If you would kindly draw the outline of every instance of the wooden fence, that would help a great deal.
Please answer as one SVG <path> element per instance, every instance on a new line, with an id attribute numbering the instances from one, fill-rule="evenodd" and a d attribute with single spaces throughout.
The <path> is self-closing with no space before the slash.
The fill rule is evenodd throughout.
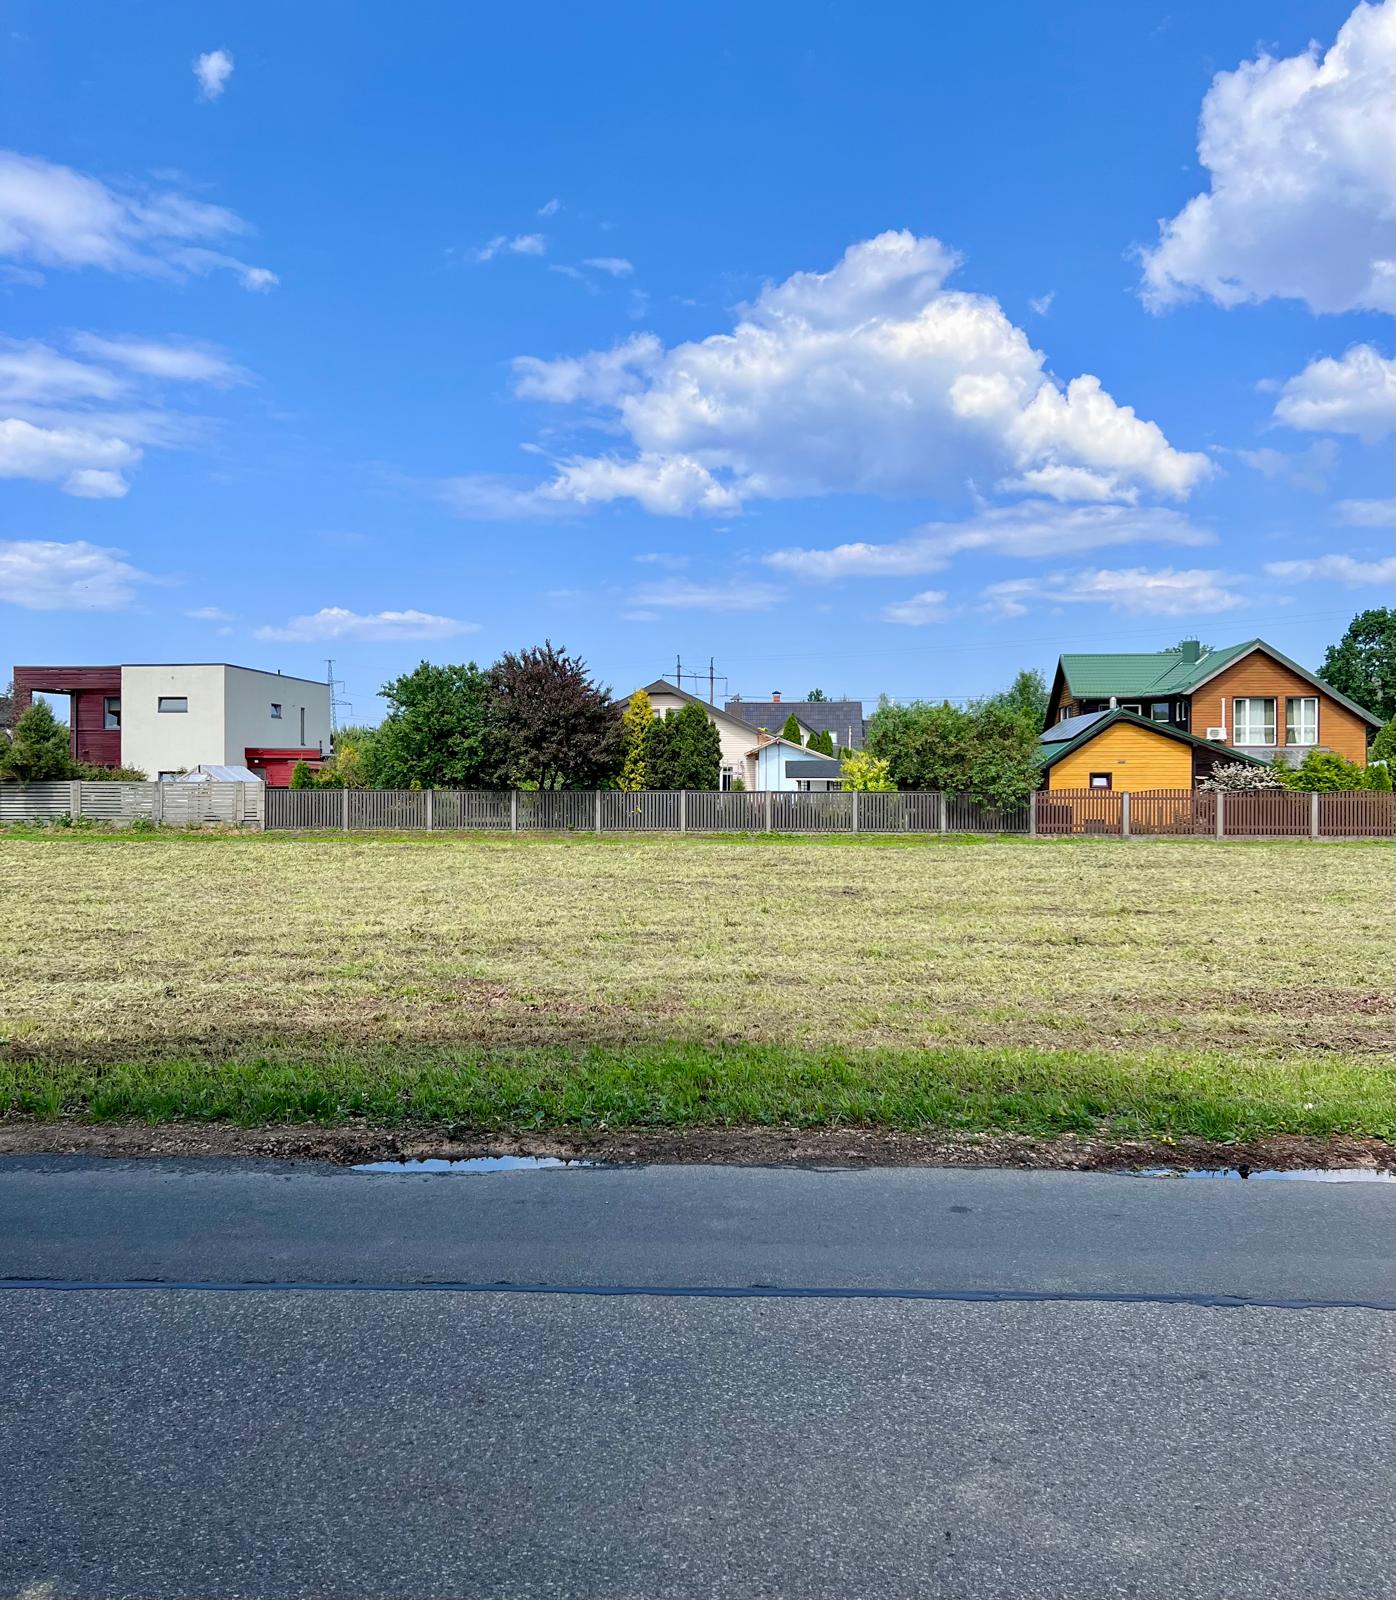
<path id="1" fill-rule="evenodd" d="M 0 823 L 82 818 L 121 825 L 140 820 L 181 827 L 212 825 L 262 827 L 264 787 L 261 783 L 207 783 L 185 784 L 144 782 L 134 783 L 67 781 L 18 785 L 0 784 Z"/>
<path id="2" fill-rule="evenodd" d="M 1121 793 L 1099 790 L 1039 792 L 1036 797 L 1036 833 L 1045 836 L 1101 835 L 1121 837 L 1208 836 L 1219 838 L 1344 838 L 1396 836 L 1396 796 L 1390 793 L 1359 791 L 1317 794 L 1279 790 L 1229 794 L 1174 790 Z"/>

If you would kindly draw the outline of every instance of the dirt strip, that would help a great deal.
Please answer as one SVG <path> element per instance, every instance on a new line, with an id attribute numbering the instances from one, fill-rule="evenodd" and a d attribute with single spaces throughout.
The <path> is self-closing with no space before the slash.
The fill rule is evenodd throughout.
<path id="1" fill-rule="evenodd" d="M 381 1160 L 518 1155 L 554 1156 L 616 1163 L 847 1166 L 994 1166 L 1026 1169 L 1113 1170 L 1157 1167 L 1262 1170 L 1337 1167 L 1396 1170 L 1396 1145 L 1370 1138 L 1278 1136 L 1224 1144 L 1190 1137 L 1167 1141 L 1062 1136 L 1048 1139 L 998 1134 L 954 1136 L 853 1128 L 814 1130 L 783 1128 L 569 1130 L 514 1136 L 478 1134 L 462 1128 L 289 1125 L 242 1127 L 219 1123 L 96 1123 L 68 1120 L 0 1119 L 0 1155 L 77 1154 L 118 1158 L 159 1157 L 248 1157 L 350 1164 Z"/>

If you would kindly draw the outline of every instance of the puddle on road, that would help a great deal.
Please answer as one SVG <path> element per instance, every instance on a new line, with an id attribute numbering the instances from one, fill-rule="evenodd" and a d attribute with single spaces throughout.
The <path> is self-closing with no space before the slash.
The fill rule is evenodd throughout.
<path id="1" fill-rule="evenodd" d="M 1260 1180 L 1283 1180 L 1343 1183 L 1363 1182 L 1396 1183 L 1396 1173 L 1370 1169 L 1314 1169 L 1260 1170 L 1241 1168 L 1179 1170 L 1164 1168 L 1140 1169 L 1139 1176 L 1169 1179 L 1213 1179 L 1249 1181 Z"/>
<path id="2" fill-rule="evenodd" d="M 473 1175 L 515 1171 L 590 1168 L 604 1164 L 583 1159 L 567 1159 L 552 1157 L 502 1155 L 464 1159 L 431 1158 L 367 1163 L 354 1166 L 351 1170 L 362 1173 L 379 1174 L 430 1174 Z"/>

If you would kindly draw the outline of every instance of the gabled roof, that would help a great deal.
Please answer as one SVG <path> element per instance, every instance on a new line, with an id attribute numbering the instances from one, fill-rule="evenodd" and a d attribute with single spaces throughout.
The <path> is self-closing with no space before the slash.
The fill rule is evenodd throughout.
<path id="1" fill-rule="evenodd" d="M 1069 720 L 1086 724 L 1070 739 L 1048 742 L 1045 734 L 1037 747 L 1037 764 L 1044 770 L 1090 742 L 1107 729 L 1119 723 L 1140 727 L 1157 736 L 1176 740 L 1197 749 L 1211 752 L 1221 759 L 1264 767 L 1266 762 L 1237 749 L 1207 740 L 1168 724 L 1155 723 L 1132 712 L 1118 709 Z"/>
<path id="2" fill-rule="evenodd" d="M 833 701 L 757 701 L 730 698 L 725 702 L 727 714 L 736 717 L 754 727 L 766 727 L 770 732 L 783 725 L 786 717 L 793 712 L 798 722 L 813 732 L 830 732 L 837 744 L 848 745 L 851 739 L 860 745 L 864 736 L 864 715 L 862 702 L 853 700 Z"/>
<path id="3" fill-rule="evenodd" d="M 749 734 L 750 728 L 740 720 L 729 715 L 711 703 L 682 689 L 666 680 L 660 679 L 642 687 L 644 692 L 651 696 L 662 693 L 677 697 L 686 703 L 697 704 L 715 721 L 729 725 L 734 733 Z M 622 711 L 628 702 L 629 696 L 614 703 Z"/>
<path id="4" fill-rule="evenodd" d="M 775 745 L 783 745 L 790 749 L 797 750 L 810 755 L 811 759 L 822 759 L 837 762 L 836 758 L 823 756 L 816 752 L 810 753 L 805 745 L 799 742 L 790 740 L 781 735 L 768 735 L 764 739 L 745 753 L 753 756 L 757 755 L 763 750 Z"/>
<path id="5" fill-rule="evenodd" d="M 1099 711 L 1063 719 L 1052 725 L 1040 735 L 1040 742 L 1044 744 L 1063 742 L 1073 740 L 1107 712 Z"/>
<path id="6" fill-rule="evenodd" d="M 1193 660 L 1181 650 L 1141 653 L 1069 654 L 1060 657 L 1059 671 L 1073 696 L 1086 698 L 1166 696 L 1176 694 L 1190 694 L 1248 654 L 1259 649 L 1374 727 L 1379 727 L 1382 720 L 1261 639 L 1257 638 L 1208 651 Z"/>

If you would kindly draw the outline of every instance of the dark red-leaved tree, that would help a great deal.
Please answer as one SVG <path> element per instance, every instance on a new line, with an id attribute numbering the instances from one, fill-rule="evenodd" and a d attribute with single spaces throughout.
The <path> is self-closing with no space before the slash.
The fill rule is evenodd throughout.
<path id="1" fill-rule="evenodd" d="M 510 787 L 529 786 L 541 789 L 594 788 L 608 783 L 618 771 L 623 757 L 623 728 L 608 688 L 595 682 L 581 657 L 572 657 L 547 642 L 542 646 L 504 655 L 489 669 L 489 722 L 499 781 Z"/>

